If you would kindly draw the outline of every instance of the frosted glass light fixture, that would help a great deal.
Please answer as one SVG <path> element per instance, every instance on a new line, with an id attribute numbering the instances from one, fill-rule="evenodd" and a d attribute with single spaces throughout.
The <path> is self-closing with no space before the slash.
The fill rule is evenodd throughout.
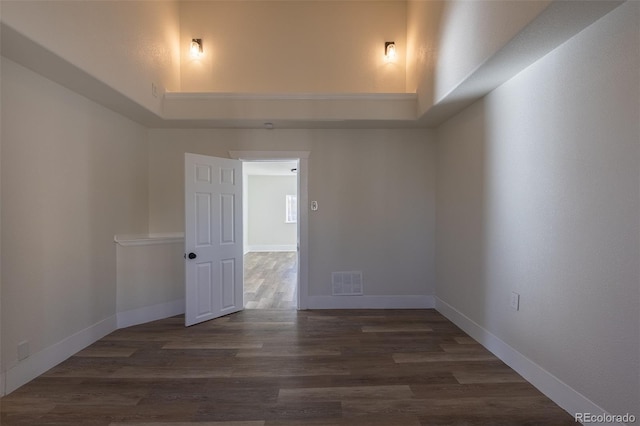
<path id="1" fill-rule="evenodd" d="M 192 58 L 197 59 L 201 58 L 203 55 L 202 39 L 197 39 L 193 38 L 191 42 L 190 47 L 190 54 Z"/>
<path id="2" fill-rule="evenodd" d="M 395 61 L 396 57 L 396 47 L 395 42 L 391 41 L 389 42 L 385 42 L 385 58 L 387 62 Z"/>

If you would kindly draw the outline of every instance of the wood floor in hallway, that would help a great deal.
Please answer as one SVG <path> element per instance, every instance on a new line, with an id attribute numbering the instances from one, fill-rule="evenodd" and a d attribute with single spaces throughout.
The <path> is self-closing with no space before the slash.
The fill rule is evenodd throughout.
<path id="1" fill-rule="evenodd" d="M 244 306 L 248 309 L 296 309 L 297 305 L 297 252 L 249 252 L 244 257 Z"/>
<path id="2" fill-rule="evenodd" d="M 333 426 L 500 425 L 574 425 L 573 418 L 435 310 L 342 310 L 336 311 L 246 310 L 187 328 L 181 316 L 117 330 L 0 400 L 0 422 L 3 426 L 24 425 L 162 426 L 288 426 L 292 425 Z"/>

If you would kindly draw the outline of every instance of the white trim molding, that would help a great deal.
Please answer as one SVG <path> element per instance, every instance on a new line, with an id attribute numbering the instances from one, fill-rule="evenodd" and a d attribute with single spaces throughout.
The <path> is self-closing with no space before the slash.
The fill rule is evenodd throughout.
<path id="1" fill-rule="evenodd" d="M 33 354 L 8 370 L 5 374 L 5 389 L 8 394 L 59 364 L 75 354 L 103 337 L 116 330 L 116 316 L 113 315 L 66 338 L 38 352 Z"/>
<path id="2" fill-rule="evenodd" d="M 177 232 L 175 233 L 145 234 L 127 235 L 118 235 L 114 236 L 114 242 L 122 246 L 133 246 L 154 245 L 176 243 L 184 243 L 184 232 Z"/>
<path id="3" fill-rule="evenodd" d="M 371 100 L 378 101 L 401 100 L 415 101 L 418 98 L 416 93 L 344 93 L 246 93 L 224 92 L 164 92 L 165 99 L 183 99 L 206 100 L 240 100 L 244 101 L 265 100 L 269 101 L 276 100 L 309 100 L 307 101 L 322 100 L 336 101 L 345 100 Z"/>
<path id="4" fill-rule="evenodd" d="M 118 313 L 111 316 L 64 339 L 30 356 L 0 375 L 0 397 L 10 393 L 44 373 L 110 333 L 118 329 L 161 319 L 185 313 L 184 299 L 169 302 Z"/>
<path id="5" fill-rule="evenodd" d="M 5 374 L 4 372 L 0 372 L 0 397 L 4 396 L 6 393 L 6 389 L 5 387 L 6 383 L 5 378 Z"/>
<path id="6" fill-rule="evenodd" d="M 267 161 L 289 161 L 297 159 L 308 159 L 310 156 L 310 151 L 242 151 L 230 150 L 229 152 L 230 158 L 234 159 L 251 161 L 254 160 L 258 161 L 262 160 Z"/>
<path id="7" fill-rule="evenodd" d="M 158 320 L 185 313 L 185 299 L 180 299 L 169 302 L 153 305 L 131 310 L 120 312 L 117 315 L 117 327 L 118 329 L 132 326 Z"/>
<path id="8" fill-rule="evenodd" d="M 417 114 L 417 93 L 311 94 L 257 94 L 215 93 L 164 93 L 162 115 L 165 120 L 219 120 L 237 122 L 256 122 L 275 121 L 280 124 L 284 121 L 303 122 L 341 122 L 347 120 L 363 120 L 372 121 L 383 120 L 416 122 Z"/>
<path id="9" fill-rule="evenodd" d="M 308 205 L 309 201 L 308 196 L 308 167 L 311 151 L 233 151 L 229 151 L 230 158 L 249 161 L 263 161 L 298 160 L 298 171 L 297 176 L 299 215 L 297 224 L 298 244 L 298 296 L 297 305 L 300 310 L 307 309 L 309 263 L 308 258 Z"/>
<path id="10" fill-rule="evenodd" d="M 324 296 L 307 296 L 307 308 L 310 309 L 427 309 L 434 308 L 434 297 L 430 295 L 392 295 L 378 296 L 374 295 L 364 296 L 333 296 L 328 295 Z"/>
<path id="11" fill-rule="evenodd" d="M 576 413 L 598 413 L 610 414 L 583 395 L 537 364 L 455 308 L 439 298 L 435 296 L 435 309 L 481 344 L 501 360 L 572 416 Z"/>
<path id="12" fill-rule="evenodd" d="M 245 253 L 250 252 L 295 252 L 297 248 L 295 244 L 291 245 L 290 243 L 286 245 L 250 245 L 246 247 Z"/>

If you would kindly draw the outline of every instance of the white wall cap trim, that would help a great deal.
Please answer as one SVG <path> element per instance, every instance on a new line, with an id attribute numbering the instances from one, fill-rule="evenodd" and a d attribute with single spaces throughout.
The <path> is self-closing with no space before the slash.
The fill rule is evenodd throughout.
<path id="1" fill-rule="evenodd" d="M 114 242 L 122 246 L 135 246 L 152 245 L 176 243 L 180 243 L 184 242 L 184 233 L 180 232 L 175 233 L 144 234 L 118 235 L 114 236 Z"/>

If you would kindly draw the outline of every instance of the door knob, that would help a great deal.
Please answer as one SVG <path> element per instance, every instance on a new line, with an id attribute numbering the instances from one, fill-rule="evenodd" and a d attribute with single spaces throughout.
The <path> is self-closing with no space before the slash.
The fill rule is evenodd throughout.
<path id="1" fill-rule="evenodd" d="M 194 259 L 198 256 L 194 253 L 192 252 L 188 254 L 188 258 L 190 259 Z"/>

